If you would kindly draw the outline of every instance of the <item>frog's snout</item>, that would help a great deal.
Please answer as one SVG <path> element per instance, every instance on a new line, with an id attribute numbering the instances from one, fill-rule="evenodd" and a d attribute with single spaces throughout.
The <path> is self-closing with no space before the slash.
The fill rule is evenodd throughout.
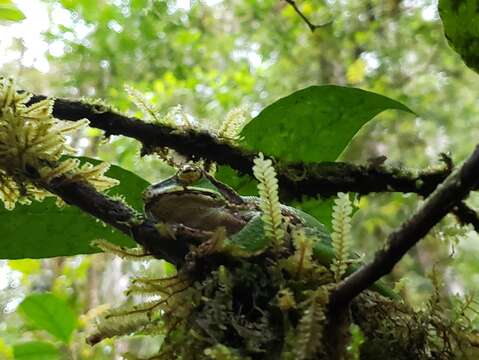
<path id="1" fill-rule="evenodd" d="M 154 186 L 149 186 L 143 191 L 142 196 L 144 203 L 153 197 L 153 192 L 152 187 Z"/>

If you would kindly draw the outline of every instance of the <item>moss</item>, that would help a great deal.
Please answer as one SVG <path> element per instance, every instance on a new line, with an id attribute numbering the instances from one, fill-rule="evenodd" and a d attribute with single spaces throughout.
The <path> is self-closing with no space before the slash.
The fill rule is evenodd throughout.
<path id="1" fill-rule="evenodd" d="M 173 278 L 136 281 L 134 285 L 151 284 L 163 298 L 161 306 L 145 312 L 150 319 L 149 327 L 142 322 L 140 332 L 164 333 L 165 339 L 162 348 L 162 357 L 170 359 L 249 359 L 254 360 L 285 359 L 327 359 L 322 334 L 325 322 L 328 294 L 334 285 L 334 279 L 330 271 L 318 264 L 313 264 L 312 268 L 298 274 L 287 261 L 288 253 L 280 259 L 276 252 L 249 259 L 223 258 L 209 255 L 197 260 L 199 268 L 192 264 Z M 433 301 L 422 311 L 415 311 L 405 304 L 384 297 L 376 292 L 366 291 L 356 298 L 351 306 L 351 323 L 357 325 L 364 338 L 360 347 L 360 358 L 364 360 L 387 359 L 463 359 L 479 357 L 479 351 L 470 344 L 471 332 L 457 321 L 450 320 L 440 302 Z M 116 312 L 124 317 L 128 311 Z M 123 323 L 122 328 L 132 329 Z"/>

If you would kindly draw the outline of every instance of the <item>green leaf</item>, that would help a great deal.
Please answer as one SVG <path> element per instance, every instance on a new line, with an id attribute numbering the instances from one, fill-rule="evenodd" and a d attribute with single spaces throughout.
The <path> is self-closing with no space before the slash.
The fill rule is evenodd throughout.
<path id="1" fill-rule="evenodd" d="M 61 299 L 49 293 L 34 293 L 25 298 L 19 306 L 18 310 L 27 321 L 39 329 L 45 330 L 52 335 L 67 344 L 75 328 L 77 319 L 74 313 L 68 305 Z"/>
<path id="2" fill-rule="evenodd" d="M 314 217 L 323 224 L 330 233 L 332 230 L 332 208 L 334 204 L 334 198 L 325 199 L 321 199 L 308 197 L 309 198 L 305 198 L 300 202 L 292 203 L 294 207 L 298 208 Z"/>
<path id="3" fill-rule="evenodd" d="M 238 173 L 229 166 L 223 165 L 225 166 L 219 166 L 215 175 L 215 178 L 222 182 L 226 183 L 234 189 L 240 194 L 244 196 L 251 195 L 258 196 L 257 187 L 257 181 L 251 177 L 247 175 L 238 175 Z"/>
<path id="4" fill-rule="evenodd" d="M 14 360 L 56 360 L 60 358 L 60 354 L 58 349 L 52 344 L 47 342 L 36 341 L 32 341 L 19 344 L 13 346 Z"/>
<path id="5" fill-rule="evenodd" d="M 25 16 L 22 11 L 21 11 L 10 1 L 6 0 L 2 0 L 1 2 L 0 0 L 0 21 L 20 21 L 26 18 L 25 17 Z"/>
<path id="6" fill-rule="evenodd" d="M 2 234 L 0 242 L 0 259 L 41 258 L 93 253 L 101 251 L 90 246 L 91 241 L 101 238 L 119 245 L 133 247 L 136 243 L 121 232 L 115 230 L 72 206 L 57 207 L 54 199 L 47 199 L 42 202 L 34 202 L 30 205 L 17 205 L 12 212 L 0 207 L 0 234 Z M 106 175 L 120 180 L 120 184 L 108 193 L 124 196 L 127 202 L 139 211 L 142 211 L 142 205 L 141 194 L 143 190 L 149 183 L 135 174 L 117 166 L 112 166 Z M 97 164 L 98 160 L 88 159 L 89 162 Z"/>
<path id="7" fill-rule="evenodd" d="M 377 114 L 387 109 L 397 109 L 413 113 L 408 107 L 396 101 L 381 95 L 359 89 L 330 85 L 324 86 L 312 86 L 298 91 L 273 103 L 261 111 L 259 115 L 246 125 L 242 132 L 244 146 L 250 150 L 261 151 L 282 160 L 310 162 L 333 161 L 340 155 L 360 128 Z"/>
<path id="8" fill-rule="evenodd" d="M 479 4 L 479 0 L 465 0 L 461 1 L 453 0 L 440 0 L 438 6 L 440 15 L 443 25 L 445 35 L 450 45 L 461 57 L 468 67 L 472 68 L 474 71 L 479 72 L 479 28 L 477 24 Z"/>

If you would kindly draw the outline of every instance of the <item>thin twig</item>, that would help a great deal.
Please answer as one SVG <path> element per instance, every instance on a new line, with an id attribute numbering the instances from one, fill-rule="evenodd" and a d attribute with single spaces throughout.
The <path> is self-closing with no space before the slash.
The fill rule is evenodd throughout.
<path id="1" fill-rule="evenodd" d="M 48 184 L 39 184 L 52 193 L 55 194 L 68 204 L 78 207 L 83 211 L 99 219 L 133 238 L 136 242 L 145 247 L 146 251 L 156 258 L 164 259 L 177 265 L 184 263 L 184 258 L 188 251 L 188 243 L 191 239 L 190 234 L 181 232 L 181 228 L 177 233 L 174 241 L 170 238 L 162 235 L 157 231 L 153 222 L 147 219 L 142 219 L 137 212 L 122 202 L 113 199 L 97 191 L 87 183 L 65 181 L 65 179 L 60 177 L 53 182 Z"/>
<path id="2" fill-rule="evenodd" d="M 286 2 L 292 6 L 295 11 L 307 25 L 311 31 L 313 33 L 316 29 L 324 27 L 329 25 L 333 22 L 331 21 L 320 25 L 316 25 L 312 23 L 311 22 L 302 12 L 298 7 L 295 2 L 294 0 L 285 0 Z"/>

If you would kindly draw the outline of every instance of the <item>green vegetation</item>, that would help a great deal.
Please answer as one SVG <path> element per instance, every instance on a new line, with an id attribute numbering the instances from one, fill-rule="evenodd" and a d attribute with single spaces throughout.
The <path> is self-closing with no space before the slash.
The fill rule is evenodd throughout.
<path id="1" fill-rule="evenodd" d="M 433 190 L 422 190 L 429 174 L 446 174 L 470 154 L 477 142 L 477 48 L 476 1 L 439 1 L 438 8 L 430 1 L 307 1 L 259 0 L 191 1 L 169 0 L 23 2 L 0 1 L 0 49 L 6 53 L 0 61 L 0 178 L 0 359 L 157 359 L 160 354 L 167 359 L 325 359 L 330 357 L 328 323 L 329 297 L 341 281 L 385 246 L 386 237 L 416 211 L 419 202 Z M 337 325 L 346 335 L 341 351 L 350 359 L 474 359 L 478 350 L 477 266 L 478 232 L 449 215 L 436 225 L 394 268 L 384 281 L 357 296 L 349 307 L 347 326 Z M 184 198 L 167 208 L 177 215 L 185 204 L 211 211 L 222 226 L 206 230 L 207 221 L 189 208 L 192 225 L 143 216 L 146 187 L 176 173 L 181 164 L 193 162 L 212 178 L 215 197 L 182 188 Z M 357 184 L 363 171 L 386 183 L 379 194 L 370 194 Z M 125 134 L 126 124 L 145 126 L 134 134 Z M 472 210 L 479 205 L 474 191 L 466 202 Z M 340 177 L 344 188 L 330 190 L 331 182 Z M 327 24 L 310 31 L 300 13 L 313 24 Z M 90 110 L 89 122 L 81 120 L 84 108 Z M 344 162 L 361 165 L 351 172 Z M 174 186 L 190 186 L 188 177 Z M 311 175 L 321 180 L 308 185 Z M 414 184 L 404 191 L 406 179 Z M 237 196 L 257 195 L 261 200 Z M 52 95 L 45 100 L 34 95 Z"/>

